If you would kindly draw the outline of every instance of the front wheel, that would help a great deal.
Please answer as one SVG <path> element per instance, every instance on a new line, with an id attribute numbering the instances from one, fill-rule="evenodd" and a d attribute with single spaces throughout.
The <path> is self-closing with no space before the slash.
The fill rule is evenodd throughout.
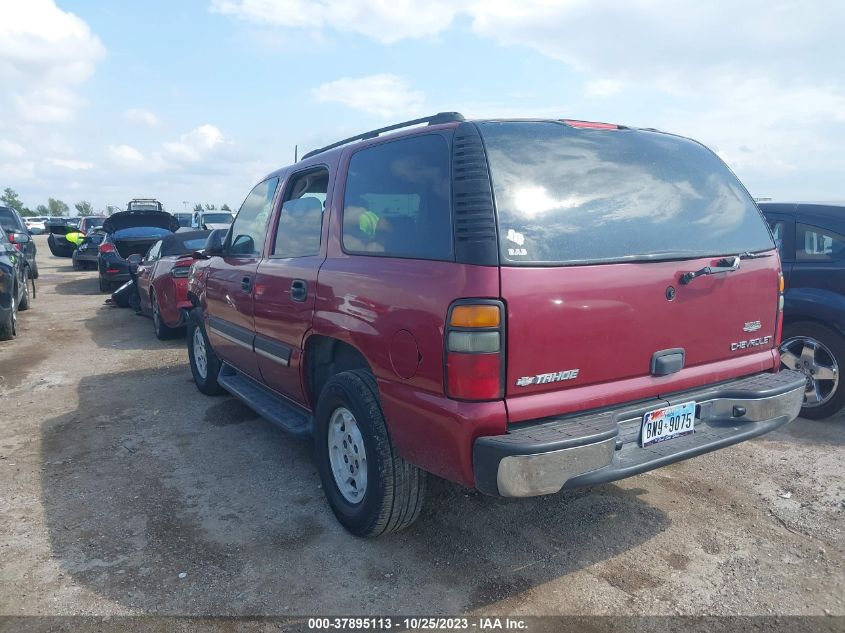
<path id="1" fill-rule="evenodd" d="M 225 392 L 216 380 L 220 370 L 220 362 L 210 345 L 203 325 L 201 315 L 197 314 L 195 309 L 190 318 L 187 329 L 187 344 L 190 368 L 196 385 L 199 391 L 207 395 L 216 395 Z"/>
<path id="2" fill-rule="evenodd" d="M 331 509 L 341 524 L 355 536 L 373 537 L 407 528 L 418 518 L 423 505 L 425 493 L 425 473 L 399 456 L 388 434 L 375 380 L 370 371 L 354 370 L 337 374 L 327 382 L 320 395 L 316 412 L 316 457 L 323 488 Z"/>
<path id="3" fill-rule="evenodd" d="M 783 340 L 780 351 L 782 364 L 787 368 L 800 371 L 805 375 L 806 381 L 804 401 L 801 411 L 801 417 L 813 419 L 823 419 L 837 413 L 845 404 L 845 391 L 838 371 L 845 365 L 845 340 L 841 335 L 827 327 L 813 322 L 799 322 L 787 325 L 784 329 Z"/>

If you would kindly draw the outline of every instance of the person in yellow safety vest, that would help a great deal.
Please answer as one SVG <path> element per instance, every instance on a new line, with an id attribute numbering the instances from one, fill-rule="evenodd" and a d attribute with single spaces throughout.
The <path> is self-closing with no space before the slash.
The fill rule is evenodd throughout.
<path id="1" fill-rule="evenodd" d="M 360 215 L 358 220 L 360 232 L 370 237 L 374 236 L 381 218 L 378 214 L 366 208 Z"/>
<path id="2" fill-rule="evenodd" d="M 68 240 L 67 241 L 76 245 L 79 246 L 85 238 L 85 234 L 78 232 L 73 232 L 68 234 L 64 237 Z"/>

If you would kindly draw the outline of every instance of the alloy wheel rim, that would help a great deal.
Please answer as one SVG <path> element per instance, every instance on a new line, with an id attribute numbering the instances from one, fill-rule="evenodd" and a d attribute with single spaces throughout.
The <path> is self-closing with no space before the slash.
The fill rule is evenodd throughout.
<path id="1" fill-rule="evenodd" d="M 17 317 L 17 310 L 16 301 L 13 292 L 10 305 L 11 309 L 12 327 L 12 333 L 16 335 Z"/>
<path id="2" fill-rule="evenodd" d="M 197 372 L 204 381 L 207 375 L 207 358 L 203 335 L 198 327 L 194 329 L 193 340 L 193 355 Z"/>
<path id="3" fill-rule="evenodd" d="M 784 341 L 780 350 L 782 363 L 785 367 L 802 372 L 806 380 L 803 407 L 814 408 L 826 404 L 833 396 L 837 390 L 839 379 L 838 364 L 835 357 L 829 348 L 819 341 L 810 337 L 798 336 Z"/>
<path id="4" fill-rule="evenodd" d="M 330 463 L 335 483 L 340 492 L 349 503 L 356 504 L 361 502 L 366 492 L 367 482 L 367 464 L 366 453 L 362 435 L 353 414 L 344 407 L 338 407 L 332 414 L 329 421 L 327 438 Z"/>
<path id="5" fill-rule="evenodd" d="M 156 300 L 154 296 L 152 298 L 152 304 L 154 327 L 157 333 L 160 329 L 161 323 L 161 319 L 158 305 Z"/>

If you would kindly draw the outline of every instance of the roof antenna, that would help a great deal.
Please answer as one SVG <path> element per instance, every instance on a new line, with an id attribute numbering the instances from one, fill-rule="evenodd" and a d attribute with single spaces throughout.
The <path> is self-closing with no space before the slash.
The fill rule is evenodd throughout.
<path id="1" fill-rule="evenodd" d="M 294 163 L 298 162 L 298 145 L 295 145 L 295 154 Z"/>

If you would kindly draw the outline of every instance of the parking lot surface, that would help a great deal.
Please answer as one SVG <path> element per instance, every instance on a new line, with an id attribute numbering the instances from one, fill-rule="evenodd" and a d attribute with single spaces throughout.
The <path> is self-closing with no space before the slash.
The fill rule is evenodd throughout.
<path id="1" fill-rule="evenodd" d="M 202 396 L 193 386 L 183 340 L 157 341 L 149 319 L 104 304 L 94 272 L 73 272 L 69 259 L 52 258 L 43 237 L 37 237 L 41 277 L 32 310 L 20 314 L 18 339 L 0 346 L 0 614 L 212 614 L 216 615 L 389 614 L 845 614 L 845 420 L 798 421 L 768 436 L 614 484 L 539 498 L 515 500 L 494 499 L 440 480 L 430 480 L 429 497 L 421 519 L 405 532 L 369 542 L 351 537 L 337 524 L 322 495 L 310 443 L 290 438 L 234 398 Z"/>

